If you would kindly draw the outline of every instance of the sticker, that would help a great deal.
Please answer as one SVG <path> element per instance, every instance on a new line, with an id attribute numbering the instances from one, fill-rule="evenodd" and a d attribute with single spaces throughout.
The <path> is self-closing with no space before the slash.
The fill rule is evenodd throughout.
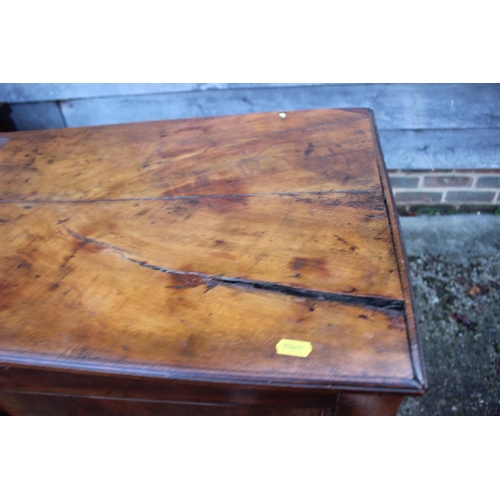
<path id="1" fill-rule="evenodd" d="M 312 344 L 307 341 L 302 341 L 287 339 L 281 339 L 276 345 L 276 350 L 277 354 L 284 355 L 302 357 L 307 357 L 311 353 L 312 349 Z"/>

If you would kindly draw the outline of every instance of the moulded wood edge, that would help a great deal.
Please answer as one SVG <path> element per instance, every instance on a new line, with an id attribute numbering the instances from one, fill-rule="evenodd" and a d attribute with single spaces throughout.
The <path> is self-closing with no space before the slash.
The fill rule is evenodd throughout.
<path id="1" fill-rule="evenodd" d="M 192 371 L 136 364 L 102 363 L 68 359 L 64 360 L 39 357 L 32 357 L 0 352 L 0 369 L 7 370 L 11 368 L 21 369 L 35 369 L 52 372 L 65 373 L 70 373 L 74 375 L 109 376 L 125 377 L 129 379 L 138 379 L 155 380 L 173 383 L 180 382 L 245 386 L 245 389 L 258 388 L 314 389 L 330 392 L 395 392 L 407 394 L 423 394 L 424 387 L 417 379 L 372 377 L 337 377 L 327 382 L 300 380 L 294 381 L 276 378 L 272 380 L 267 377 L 260 378 L 242 375 L 226 375 L 200 370 Z M 3 386 L 0 390 L 9 389 Z"/>
<path id="2" fill-rule="evenodd" d="M 396 252 L 399 275 L 403 292 L 405 299 L 405 320 L 407 327 L 409 350 L 416 384 L 420 387 L 420 394 L 424 394 L 428 387 L 427 377 L 422 352 L 422 344 L 419 332 L 414 309 L 414 297 L 408 270 L 409 268 L 403 241 L 393 193 L 390 184 L 388 172 L 384 160 L 374 112 L 370 109 L 370 119 L 373 136 L 374 146 L 381 183 L 383 187 L 384 196 L 394 247 Z"/>

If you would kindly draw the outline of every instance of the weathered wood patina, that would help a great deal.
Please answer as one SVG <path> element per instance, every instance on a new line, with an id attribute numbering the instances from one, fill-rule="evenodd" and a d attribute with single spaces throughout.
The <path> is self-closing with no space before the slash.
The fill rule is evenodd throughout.
<path id="1" fill-rule="evenodd" d="M 404 255 L 397 220 L 371 112 L 365 109 L 327 110 L 268 113 L 94 127 L 0 134 L 0 408 L 11 414 L 394 414 L 403 395 L 424 393 L 425 382 Z M 275 347 L 283 338 L 308 343 L 312 349 L 306 356 L 279 354 Z"/>

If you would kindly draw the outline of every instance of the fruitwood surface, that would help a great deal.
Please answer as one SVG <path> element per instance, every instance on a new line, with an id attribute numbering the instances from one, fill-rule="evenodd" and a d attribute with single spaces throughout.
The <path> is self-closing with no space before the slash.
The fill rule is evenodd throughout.
<path id="1" fill-rule="evenodd" d="M 274 113 L 83 128 L 0 134 L 0 242 L 0 359 L 1 363 L 175 379 L 329 389 L 356 388 L 420 394 L 425 385 L 404 258 L 396 217 L 371 113 L 365 109 L 297 111 L 283 117 Z M 282 337 L 311 342 L 314 350 L 306 358 L 278 355 L 274 347 Z"/>

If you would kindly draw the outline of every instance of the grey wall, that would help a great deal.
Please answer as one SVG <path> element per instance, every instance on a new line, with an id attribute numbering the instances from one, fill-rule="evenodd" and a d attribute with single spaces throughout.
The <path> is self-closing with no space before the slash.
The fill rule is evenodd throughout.
<path id="1" fill-rule="evenodd" d="M 219 84 L 0 84 L 0 102 L 11 103 L 13 120 L 20 131 L 51 128 L 89 126 L 141 121 L 210 116 L 268 111 L 287 111 L 318 108 L 369 107 L 374 110 L 387 166 L 391 169 L 463 169 L 500 168 L 500 84 Z"/>

